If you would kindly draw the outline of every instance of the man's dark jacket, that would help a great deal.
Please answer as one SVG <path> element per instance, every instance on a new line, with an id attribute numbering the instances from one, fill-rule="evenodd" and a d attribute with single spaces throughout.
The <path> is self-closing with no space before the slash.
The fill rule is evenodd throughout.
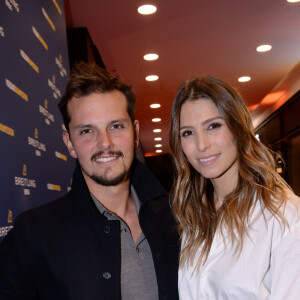
<path id="1" fill-rule="evenodd" d="M 77 164 L 74 174 L 72 188 L 68 194 L 50 203 L 22 214 L 16 219 L 14 227 L 0 245 L 0 300 L 10 299 L 31 300 L 39 299 L 64 300 L 120 300 L 120 226 L 119 221 L 109 221 L 99 213 L 93 203 L 87 188 L 80 169 Z M 174 300 L 178 299 L 177 284 L 178 260 L 178 237 L 174 228 L 174 223 L 170 210 L 168 199 L 163 189 L 147 168 L 140 162 L 134 161 L 131 172 L 131 181 L 141 202 L 139 217 L 140 225 L 149 243 L 152 252 L 157 279 L 160 300 L 164 299 Z"/>

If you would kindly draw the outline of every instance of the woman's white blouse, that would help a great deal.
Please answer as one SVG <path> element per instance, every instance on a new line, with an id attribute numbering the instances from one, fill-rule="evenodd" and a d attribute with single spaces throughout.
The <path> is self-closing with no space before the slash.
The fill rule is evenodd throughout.
<path id="1" fill-rule="evenodd" d="M 219 233 L 215 236 L 207 261 L 201 266 L 199 271 L 194 271 L 194 266 L 190 266 L 184 265 L 179 271 L 179 294 L 181 300 L 193 300 L 207 299 L 212 300 L 216 299 L 245 300 L 255 299 L 290 300 L 300 300 L 300 199 L 292 195 L 294 206 L 288 201 L 284 214 L 290 227 L 282 231 L 281 223 L 268 212 L 265 213 L 266 221 L 261 213 L 261 209 L 260 204 L 257 204 L 249 222 L 249 237 L 245 235 L 242 251 L 239 256 L 234 253 L 234 249 L 228 242 L 225 246 L 222 238 Z"/>

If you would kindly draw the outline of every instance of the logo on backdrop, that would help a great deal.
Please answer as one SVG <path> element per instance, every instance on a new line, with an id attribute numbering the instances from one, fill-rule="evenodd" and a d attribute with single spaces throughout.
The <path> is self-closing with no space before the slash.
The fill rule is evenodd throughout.
<path id="1" fill-rule="evenodd" d="M 56 1 L 57 0 L 53 0 L 53 2 L 57 9 L 60 15 L 62 15 L 62 12 L 60 7 Z"/>
<path id="2" fill-rule="evenodd" d="M 25 177 L 20 177 L 16 176 L 14 177 L 15 181 L 15 185 L 18 186 L 24 187 L 23 191 L 25 196 L 30 195 L 30 188 L 36 188 L 36 180 L 34 179 L 29 179 Z M 26 164 L 23 164 L 22 171 L 22 176 L 26 176 L 28 175 L 27 168 Z"/>
<path id="3" fill-rule="evenodd" d="M 14 8 L 18 13 L 20 11 L 19 6 L 19 4 L 14 0 L 5 0 L 5 3 L 8 8 L 12 11 L 13 11 Z"/>
<path id="4" fill-rule="evenodd" d="M 62 78 L 63 77 L 67 76 L 67 72 L 63 65 L 62 64 L 62 55 L 59 55 L 58 59 L 57 57 L 55 57 L 55 61 L 60 70 L 60 74 Z"/>
<path id="5" fill-rule="evenodd" d="M 52 77 L 52 80 L 48 79 L 48 86 L 52 89 L 53 93 L 53 96 L 56 100 L 57 99 L 61 97 L 61 93 L 59 89 L 56 87 L 55 83 L 56 79 L 54 74 Z"/>
<path id="6" fill-rule="evenodd" d="M 1 123 L 0 124 L 0 131 L 2 131 L 2 132 L 12 136 L 15 136 L 14 129 L 11 128 Z"/>
<path id="7" fill-rule="evenodd" d="M 5 36 L 4 29 L 4 28 L 0 26 L 0 36 L 4 37 Z"/>
<path id="8" fill-rule="evenodd" d="M 51 125 L 51 121 L 54 122 L 55 120 L 54 115 L 50 113 L 47 109 L 48 109 L 48 101 L 46 98 L 44 102 L 44 107 L 40 105 L 39 106 L 39 112 L 43 115 L 45 116 L 45 122 L 47 125 Z"/>
<path id="9" fill-rule="evenodd" d="M 7 222 L 10 223 L 12 223 L 13 215 L 12 216 L 12 212 L 9 208 L 8 213 Z"/>
<path id="10" fill-rule="evenodd" d="M 67 161 L 67 156 L 57 151 L 55 151 L 55 155 L 56 157 L 65 161 Z"/>
<path id="11" fill-rule="evenodd" d="M 46 145 L 38 141 L 38 130 L 36 127 L 34 133 L 34 138 L 30 137 L 28 137 L 28 144 L 36 148 L 35 151 L 36 156 L 41 156 L 41 151 L 46 151 Z"/>
<path id="12" fill-rule="evenodd" d="M 0 227 L 0 237 L 6 236 L 7 234 L 13 227 L 11 224 L 10 226 Z M 10 224 L 12 223 L 12 212 L 9 208 L 8 212 L 7 223 Z"/>
<path id="13" fill-rule="evenodd" d="M 7 79 L 5 79 L 6 85 L 7 87 L 18 95 L 26 101 L 28 101 L 28 95 L 19 88 L 9 80 Z"/>
<path id="14" fill-rule="evenodd" d="M 39 68 L 28 56 L 21 48 L 20 50 L 20 54 L 23 59 L 38 73 L 39 73 Z"/>
<path id="15" fill-rule="evenodd" d="M 55 26 L 50 18 L 47 13 L 45 9 L 42 7 L 42 12 L 45 18 L 46 19 L 53 30 L 54 31 L 56 31 Z"/>
<path id="16" fill-rule="evenodd" d="M 0 227 L 0 237 L 6 236 L 9 231 L 13 228 L 13 225 L 9 225 L 9 226 Z M 8 212 L 8 216 L 7 218 L 8 224 L 11 224 L 12 222 L 12 212 L 9 208 Z"/>
<path id="17" fill-rule="evenodd" d="M 48 50 L 48 46 L 44 39 L 42 37 L 34 26 L 32 26 L 32 31 L 35 36 L 41 44 L 46 50 Z"/>

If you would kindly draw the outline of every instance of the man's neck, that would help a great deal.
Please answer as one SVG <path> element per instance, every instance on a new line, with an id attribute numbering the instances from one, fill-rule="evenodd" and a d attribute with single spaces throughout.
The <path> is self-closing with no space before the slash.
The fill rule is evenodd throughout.
<path id="1" fill-rule="evenodd" d="M 128 179 L 114 186 L 104 186 L 99 184 L 88 178 L 84 175 L 85 180 L 90 193 L 92 193 L 97 200 L 108 210 L 114 213 L 120 217 L 126 215 L 127 210 L 130 206 L 130 201 L 132 201 L 130 194 L 130 180 Z"/>

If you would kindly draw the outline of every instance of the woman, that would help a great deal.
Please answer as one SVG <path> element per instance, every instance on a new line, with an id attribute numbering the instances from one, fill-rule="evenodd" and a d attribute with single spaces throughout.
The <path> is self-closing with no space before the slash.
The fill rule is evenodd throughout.
<path id="1" fill-rule="evenodd" d="M 174 196 L 173 207 L 181 237 L 181 249 L 179 279 L 179 288 L 180 298 L 184 300 L 197 299 L 300 299 L 300 237 L 299 220 L 300 200 L 291 190 L 283 179 L 275 172 L 275 163 L 271 152 L 255 138 L 250 115 L 242 99 L 234 89 L 222 81 L 212 77 L 191 79 L 181 86 L 174 100 L 171 117 L 170 146 L 174 159 L 176 170 L 176 179 L 173 189 Z"/>

